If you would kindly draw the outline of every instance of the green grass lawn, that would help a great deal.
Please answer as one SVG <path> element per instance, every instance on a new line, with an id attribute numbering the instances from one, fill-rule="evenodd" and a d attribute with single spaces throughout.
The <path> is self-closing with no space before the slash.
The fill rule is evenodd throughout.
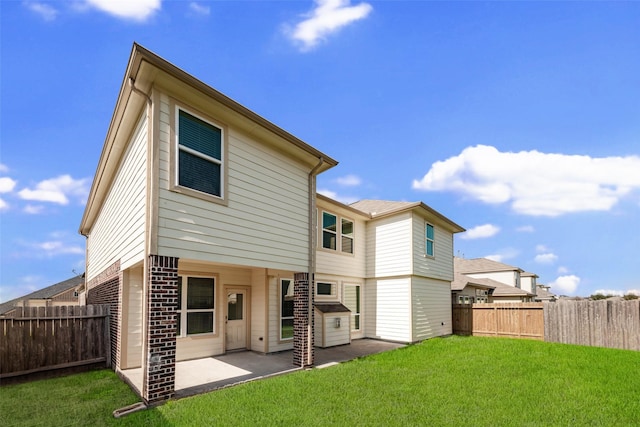
<path id="1" fill-rule="evenodd" d="M 76 375 L 76 385 L 66 384 L 63 390 L 48 390 L 36 383 L 0 388 L 0 425 L 119 425 L 123 426 L 278 425 L 355 425 L 359 426 L 380 425 L 469 425 L 474 426 L 515 425 L 591 425 L 624 426 L 640 425 L 640 352 L 545 343 L 536 341 L 470 337 L 450 337 L 429 340 L 420 344 L 360 359 L 322 370 L 303 371 L 170 402 L 160 407 L 132 414 L 118 420 L 110 418 L 112 410 L 131 402 L 131 395 L 116 382 L 104 381 L 105 389 L 86 391 L 86 381 L 95 382 L 90 376 Z M 34 406 L 21 408 L 25 401 L 39 402 L 38 412 L 50 412 L 43 418 L 32 418 Z M 102 379 L 114 377 L 108 372 L 102 372 Z M 68 379 L 58 379 L 51 382 L 68 382 Z"/>

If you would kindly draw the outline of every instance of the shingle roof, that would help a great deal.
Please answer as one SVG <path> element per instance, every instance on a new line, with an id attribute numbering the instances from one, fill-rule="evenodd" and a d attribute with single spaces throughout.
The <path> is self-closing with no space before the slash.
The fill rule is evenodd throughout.
<path id="1" fill-rule="evenodd" d="M 549 291 L 547 287 L 542 286 L 538 286 L 537 291 L 536 289 L 537 294 L 536 299 L 545 300 L 551 300 L 556 299 L 556 295 Z"/>
<path id="2" fill-rule="evenodd" d="M 39 290 L 33 292 L 24 296 L 0 304 L 0 315 L 9 311 L 15 307 L 17 303 L 24 300 L 37 299 L 48 299 L 53 297 L 78 286 L 84 283 L 84 273 L 74 277 Z"/>
<path id="3" fill-rule="evenodd" d="M 490 284 L 490 279 L 474 278 L 469 277 L 464 275 L 460 273 L 454 272 L 454 279 L 451 283 L 451 291 L 459 291 L 463 290 L 466 286 L 470 285 L 478 288 L 485 289 L 495 289 L 494 285 Z"/>
<path id="4" fill-rule="evenodd" d="M 465 274 L 473 273 L 477 273 L 511 271 L 523 271 L 520 268 L 485 258 L 465 259 L 464 258 L 454 257 L 454 271 Z"/>
<path id="5" fill-rule="evenodd" d="M 358 210 L 367 214 L 372 218 L 376 218 L 401 212 L 414 209 L 419 209 L 428 214 L 430 218 L 437 218 L 443 224 L 447 224 L 447 226 L 454 233 L 466 231 L 465 229 L 434 209 L 422 202 L 389 201 L 385 200 L 376 200 L 366 199 L 351 204 L 350 207 Z"/>
<path id="6" fill-rule="evenodd" d="M 381 200 L 372 200 L 368 199 L 366 200 L 361 200 L 350 205 L 352 207 L 359 210 L 369 214 L 373 216 L 382 214 L 388 212 L 404 209 L 412 206 L 418 204 L 414 202 L 391 201 Z"/>

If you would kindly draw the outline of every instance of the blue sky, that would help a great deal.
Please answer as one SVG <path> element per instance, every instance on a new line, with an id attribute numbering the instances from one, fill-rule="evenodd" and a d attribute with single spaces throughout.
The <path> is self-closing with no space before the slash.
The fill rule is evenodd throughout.
<path id="1" fill-rule="evenodd" d="M 490 257 L 535 273 L 558 294 L 587 296 L 597 291 L 624 293 L 640 289 L 637 268 L 640 240 L 640 2 L 493 2 L 309 0 L 291 1 L 109 1 L 101 0 L 0 2 L 1 28 L 0 242 L 1 246 L 0 301 L 4 301 L 84 272 L 84 238 L 78 234 L 79 222 L 134 40 L 341 162 L 319 178 L 318 190 L 347 204 L 360 199 L 421 200 L 469 230 L 455 238 L 455 253 L 467 258 Z"/>

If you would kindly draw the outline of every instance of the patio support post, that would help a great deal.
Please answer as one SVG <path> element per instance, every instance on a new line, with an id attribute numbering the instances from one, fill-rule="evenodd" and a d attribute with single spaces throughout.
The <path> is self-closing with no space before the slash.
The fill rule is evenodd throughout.
<path id="1" fill-rule="evenodd" d="M 154 255 L 150 255 L 148 261 L 148 283 L 146 299 L 147 322 L 146 335 L 146 357 L 144 362 L 142 398 L 148 405 L 172 398 L 175 390 L 176 329 L 177 320 L 178 258 Z"/>
<path id="2" fill-rule="evenodd" d="M 314 320 L 312 305 L 313 305 L 313 292 L 311 292 L 309 273 L 294 273 L 294 342 L 293 361 L 294 365 L 301 367 L 305 367 L 313 365 L 314 361 L 314 338 L 313 334 Z"/>

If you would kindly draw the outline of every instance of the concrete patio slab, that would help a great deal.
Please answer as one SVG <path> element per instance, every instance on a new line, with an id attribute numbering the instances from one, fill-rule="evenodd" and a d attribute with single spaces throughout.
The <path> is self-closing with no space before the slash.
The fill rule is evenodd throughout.
<path id="1" fill-rule="evenodd" d="M 262 354 L 249 351 L 230 352 L 224 355 L 180 362 L 176 363 L 176 397 L 183 397 L 198 394 L 233 385 L 299 370 L 300 368 L 293 365 L 293 351 L 287 351 L 269 354 Z M 315 348 L 315 367 L 326 367 L 367 355 L 392 350 L 404 346 L 403 344 L 367 339 L 354 340 L 351 344 L 328 348 Z M 142 368 L 125 370 L 121 372 L 130 384 L 136 388 L 140 394 L 142 387 Z"/>

